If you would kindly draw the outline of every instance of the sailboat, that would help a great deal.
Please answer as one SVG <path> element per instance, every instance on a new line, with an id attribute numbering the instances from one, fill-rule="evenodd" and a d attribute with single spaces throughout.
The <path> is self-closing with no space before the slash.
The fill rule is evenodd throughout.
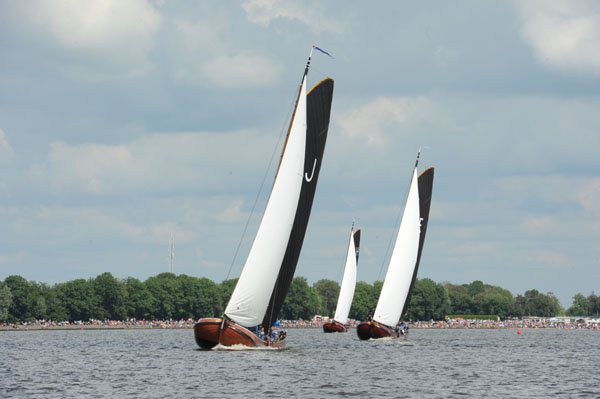
<path id="1" fill-rule="evenodd" d="M 335 313 L 333 319 L 323 324 L 323 331 L 327 333 L 338 332 L 347 332 L 348 330 L 346 325 L 355 290 L 357 275 L 357 266 L 359 254 L 359 249 L 361 232 L 360 229 L 354 230 L 354 222 L 350 232 L 348 248 L 343 277 Z"/>
<path id="2" fill-rule="evenodd" d="M 311 210 L 322 161 L 329 123 L 334 84 L 331 78 L 324 78 L 307 93 L 307 80 L 313 50 L 324 51 L 313 45 L 298 90 L 294 108 L 283 147 L 274 183 L 258 230 L 240 276 L 222 317 L 200 319 L 194 326 L 195 341 L 201 348 L 209 349 L 219 345 L 226 347 L 241 345 L 254 348 L 267 347 L 282 348 L 285 344 L 285 332 L 273 329 L 293 277 L 302 246 Z"/>
<path id="3" fill-rule="evenodd" d="M 372 320 L 361 322 L 357 327 L 358 337 L 362 340 L 390 337 L 398 337 L 405 332 L 399 328 L 398 324 L 406 314 L 412 290 L 415 283 L 427 228 L 432 194 L 434 171 L 433 167 L 427 169 L 418 175 L 419 150 L 413 171 L 402 219 L 378 302 Z"/>

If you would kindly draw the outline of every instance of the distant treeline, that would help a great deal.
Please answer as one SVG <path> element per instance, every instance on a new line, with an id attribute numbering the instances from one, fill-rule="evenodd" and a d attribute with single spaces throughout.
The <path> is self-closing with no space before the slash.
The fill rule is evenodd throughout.
<path id="1" fill-rule="evenodd" d="M 160 320 L 198 318 L 222 315 L 236 282 L 235 278 L 218 284 L 208 279 L 168 273 L 163 273 L 143 281 L 134 278 L 118 279 L 108 272 L 91 279 L 77 279 L 50 286 L 46 284 L 27 280 L 20 276 L 10 276 L 0 283 L 0 322 L 16 322 L 40 319 L 59 321 L 71 321 L 95 319 L 125 320 L 130 318 Z M 541 293 L 536 290 L 530 290 L 514 297 L 510 291 L 478 281 L 461 285 L 446 283 L 441 284 L 428 279 L 421 279 L 416 281 L 410 302 L 407 319 L 414 320 L 442 319 L 447 315 L 465 314 L 480 315 L 497 315 L 501 318 L 527 316 L 552 316 L 563 314 L 582 316 L 600 314 L 600 297 L 593 294 L 586 297 L 581 294 L 575 295 L 573 304 L 565 313 L 556 297 L 551 293 Z M 280 315 L 281 319 L 310 319 L 316 314 L 333 316 L 340 288 L 337 282 L 330 280 L 320 280 L 311 286 L 304 277 L 295 277 Z M 381 280 L 371 284 L 358 281 L 350 314 L 351 318 L 362 320 L 373 313 L 382 285 Z"/>

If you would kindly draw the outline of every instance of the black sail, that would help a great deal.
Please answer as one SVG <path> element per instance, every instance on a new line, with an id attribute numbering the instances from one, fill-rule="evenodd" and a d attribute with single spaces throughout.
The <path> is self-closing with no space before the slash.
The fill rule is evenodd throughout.
<path id="1" fill-rule="evenodd" d="M 307 130 L 303 181 L 299 198 L 299 202 L 289 240 L 279 273 L 263 322 L 265 329 L 269 328 L 277 318 L 289 289 L 297 264 L 308 224 L 322 161 L 328 130 L 334 84 L 332 79 L 326 78 L 313 87 L 307 95 Z"/>
<path id="2" fill-rule="evenodd" d="M 355 231 L 353 235 L 354 239 L 355 250 L 356 258 L 357 263 L 358 263 L 359 253 L 360 248 L 360 244 L 361 230 L 359 229 Z"/>
<path id="3" fill-rule="evenodd" d="M 418 177 L 418 182 L 419 202 L 421 223 L 420 232 L 419 244 L 417 258 L 408 295 L 403 308 L 401 319 L 402 320 L 406 315 L 411 298 L 417 274 L 426 234 L 427 228 L 432 195 L 434 172 L 434 168 L 430 167 L 421 173 Z"/>

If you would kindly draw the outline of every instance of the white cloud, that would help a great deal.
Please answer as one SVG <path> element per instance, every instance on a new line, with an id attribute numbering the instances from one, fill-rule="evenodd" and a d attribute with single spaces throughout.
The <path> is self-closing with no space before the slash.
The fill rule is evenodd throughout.
<path id="1" fill-rule="evenodd" d="M 202 67 L 203 76 L 212 81 L 218 86 L 228 88 L 249 88 L 274 84 L 279 78 L 283 69 L 280 64 L 260 55 L 239 54 L 232 56 L 219 56 L 206 62 Z"/>
<path id="2" fill-rule="evenodd" d="M 318 33 L 326 31 L 333 32 L 340 32 L 344 29 L 339 22 L 325 17 L 328 13 L 321 7 L 323 3 L 316 1 L 272 0 L 247 0 L 243 2 L 242 7 L 246 12 L 249 21 L 256 24 L 266 27 L 270 25 L 272 21 L 280 18 L 299 22 L 304 24 L 310 28 L 314 33 Z"/>
<path id="3" fill-rule="evenodd" d="M 278 81 L 283 69 L 281 63 L 258 53 L 239 52 L 239 44 L 232 42 L 220 21 L 206 20 L 191 21 L 182 19 L 174 19 L 175 38 L 174 58 L 175 64 L 172 75 L 177 82 L 202 86 L 213 85 L 218 87 L 242 89 L 270 85 Z"/>
<path id="4" fill-rule="evenodd" d="M 530 253 L 527 259 L 528 261 L 545 266 L 566 267 L 572 266 L 573 264 L 572 260 L 568 256 L 563 253 L 559 251 L 551 250 L 538 250 Z"/>
<path id="5" fill-rule="evenodd" d="M 558 223 L 552 218 L 547 216 L 533 216 L 525 219 L 521 224 L 522 229 L 529 233 L 539 234 L 543 234 L 554 231 L 558 227 Z"/>
<path id="6" fill-rule="evenodd" d="M 515 2 L 523 23 L 521 35 L 532 47 L 537 57 L 541 62 L 554 69 L 579 71 L 600 74 L 600 14 L 597 2 L 585 0 L 581 1 L 568 0 L 554 1 L 519 1 Z"/>
<path id="7" fill-rule="evenodd" d="M 600 212 L 600 178 L 593 178 L 584 182 L 576 195 L 580 203 L 586 211 L 593 212 Z"/>
<path id="8" fill-rule="evenodd" d="M 12 148 L 4 131 L 0 128 L 0 162 L 4 162 L 8 161 L 12 158 L 14 153 L 13 148 Z"/>
<path id="9" fill-rule="evenodd" d="M 150 222 L 146 224 L 137 224 L 130 221 L 126 221 L 99 208 L 88 207 L 44 206 L 28 212 L 25 208 L 20 210 L 21 213 L 26 214 L 27 222 L 41 227 L 46 226 L 50 235 L 54 239 L 67 239 L 71 240 L 99 238 L 106 239 L 106 237 L 123 238 L 140 243 L 161 244 L 166 243 L 172 232 L 178 243 L 186 243 L 191 242 L 197 238 L 196 233 L 173 222 Z"/>
<path id="10" fill-rule="evenodd" d="M 150 135 L 131 142 L 118 145 L 104 145 L 93 143 L 73 145 L 62 142 L 52 143 L 46 163 L 33 165 L 30 169 L 30 175 L 39 186 L 49 185 L 54 189 L 60 191 L 68 190 L 85 193 L 106 195 L 118 194 L 158 192 L 172 192 L 180 190 L 221 190 L 244 186 L 246 175 L 242 172 L 266 166 L 265 154 L 255 151 L 249 152 L 239 143 L 263 143 L 260 148 L 271 149 L 275 139 L 271 137 L 262 137 L 251 131 L 239 131 L 232 133 L 187 133 Z"/>
<path id="11" fill-rule="evenodd" d="M 247 215 L 240 210 L 244 202 L 243 200 L 239 199 L 229 204 L 221 211 L 215 214 L 215 219 L 222 223 L 238 223 L 247 219 Z"/>
<path id="12" fill-rule="evenodd" d="M 67 61 L 63 58 L 62 70 L 90 78 L 94 73 L 111 74 L 106 69 L 117 69 L 122 73 L 124 68 L 129 75 L 145 74 L 151 67 L 147 57 L 153 46 L 154 37 L 161 26 L 161 15 L 149 2 L 142 0 L 119 1 L 115 0 L 92 0 L 88 1 L 66 0 L 58 1 L 40 0 L 32 2 L 22 3 L 15 6 L 14 17 L 24 22 L 28 34 L 33 34 L 37 40 L 49 40 L 74 56 Z"/>
<path id="13" fill-rule="evenodd" d="M 352 138 L 366 140 L 368 144 L 378 146 L 384 145 L 388 142 L 390 131 L 398 133 L 399 127 L 403 124 L 413 123 L 418 122 L 432 115 L 434 106 L 428 99 L 422 97 L 414 98 L 403 98 L 379 97 L 359 107 L 348 111 L 336 118 L 336 122 L 341 126 L 345 135 Z"/>

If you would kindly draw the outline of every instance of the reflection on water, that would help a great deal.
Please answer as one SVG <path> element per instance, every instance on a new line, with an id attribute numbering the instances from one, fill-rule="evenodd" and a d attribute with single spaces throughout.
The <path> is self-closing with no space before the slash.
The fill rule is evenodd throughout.
<path id="1" fill-rule="evenodd" d="M 300 396 L 306 397 L 344 396 L 403 397 L 414 398 L 447 396 L 500 397 L 600 397 L 600 379 L 597 366 L 600 358 L 600 332 L 593 331 L 526 330 L 520 336 L 513 330 L 412 330 L 408 341 L 388 340 L 359 341 L 354 330 L 344 334 L 325 334 L 316 329 L 289 330 L 286 351 L 197 351 L 192 330 L 53 331 L 0 332 L 0 397 L 134 397 L 139 396 L 156 398 L 181 396 L 198 397 Z"/>

